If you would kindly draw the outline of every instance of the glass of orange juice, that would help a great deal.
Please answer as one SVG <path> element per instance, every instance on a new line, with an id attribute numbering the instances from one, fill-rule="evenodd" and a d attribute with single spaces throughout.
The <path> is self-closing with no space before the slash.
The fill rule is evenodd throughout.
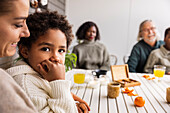
<path id="1" fill-rule="evenodd" d="M 166 67 L 161 65 L 154 65 L 154 73 L 155 77 L 158 77 L 158 82 L 159 82 L 161 78 L 162 78 L 165 73 Z"/>
<path id="2" fill-rule="evenodd" d="M 85 80 L 85 74 L 86 76 L 85 72 L 81 71 L 76 71 L 78 72 L 75 72 L 73 76 L 74 76 L 74 83 L 76 83 L 78 89 L 79 87 L 80 89 L 81 84 L 83 84 Z"/>

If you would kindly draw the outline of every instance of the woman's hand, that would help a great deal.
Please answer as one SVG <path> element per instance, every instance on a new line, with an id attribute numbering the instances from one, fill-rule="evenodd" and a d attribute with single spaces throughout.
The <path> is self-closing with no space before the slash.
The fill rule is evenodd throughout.
<path id="1" fill-rule="evenodd" d="M 39 72 L 43 77 L 45 79 L 49 81 L 49 82 L 55 80 L 64 80 L 65 78 L 65 68 L 64 64 L 62 64 L 58 62 L 53 62 L 49 60 L 46 60 L 37 65 L 39 68 Z"/>
<path id="2" fill-rule="evenodd" d="M 89 110 L 90 112 L 90 107 L 89 106 L 86 102 L 76 95 L 72 93 L 71 93 L 73 97 L 74 100 L 79 102 L 80 103 L 76 103 L 79 113 L 88 113 Z"/>

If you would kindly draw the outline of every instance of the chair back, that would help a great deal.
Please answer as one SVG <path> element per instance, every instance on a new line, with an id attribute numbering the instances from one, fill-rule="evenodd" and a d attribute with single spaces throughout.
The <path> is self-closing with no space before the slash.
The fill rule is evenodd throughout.
<path id="1" fill-rule="evenodd" d="M 112 54 L 110 56 L 110 65 L 116 65 L 117 63 L 117 56 Z"/>
<path id="2" fill-rule="evenodd" d="M 126 64 L 129 58 L 129 55 L 125 55 L 123 58 L 124 65 L 125 64 Z"/>

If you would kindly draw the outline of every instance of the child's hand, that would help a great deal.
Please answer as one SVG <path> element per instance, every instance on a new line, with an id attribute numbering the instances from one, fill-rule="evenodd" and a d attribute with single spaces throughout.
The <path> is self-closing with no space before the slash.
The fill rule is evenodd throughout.
<path id="1" fill-rule="evenodd" d="M 59 62 L 55 62 L 55 63 L 49 60 L 46 60 L 44 61 L 39 64 L 38 65 L 39 69 L 39 73 L 43 76 L 43 78 L 49 81 L 49 82 L 55 80 L 64 80 L 65 78 L 65 68 L 64 64 L 62 64 Z"/>
<path id="2" fill-rule="evenodd" d="M 79 102 L 78 104 L 77 102 L 77 107 L 79 111 L 79 113 L 80 113 L 80 109 L 82 111 L 84 111 L 84 113 L 87 113 L 85 112 L 89 113 L 87 111 L 90 111 L 90 107 L 89 106 L 86 102 L 76 95 L 71 92 L 72 95 L 74 100 Z"/>
<path id="3" fill-rule="evenodd" d="M 77 109 L 78 109 L 78 113 L 89 113 L 87 106 L 83 103 L 76 103 Z"/>

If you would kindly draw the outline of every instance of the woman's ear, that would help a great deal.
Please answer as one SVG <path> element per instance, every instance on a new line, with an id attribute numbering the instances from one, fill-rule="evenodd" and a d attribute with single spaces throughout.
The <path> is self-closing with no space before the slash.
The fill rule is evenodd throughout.
<path id="1" fill-rule="evenodd" d="M 28 58 L 28 48 L 24 46 L 20 45 L 19 47 L 19 51 L 22 56 L 22 57 L 27 58 Z"/>

